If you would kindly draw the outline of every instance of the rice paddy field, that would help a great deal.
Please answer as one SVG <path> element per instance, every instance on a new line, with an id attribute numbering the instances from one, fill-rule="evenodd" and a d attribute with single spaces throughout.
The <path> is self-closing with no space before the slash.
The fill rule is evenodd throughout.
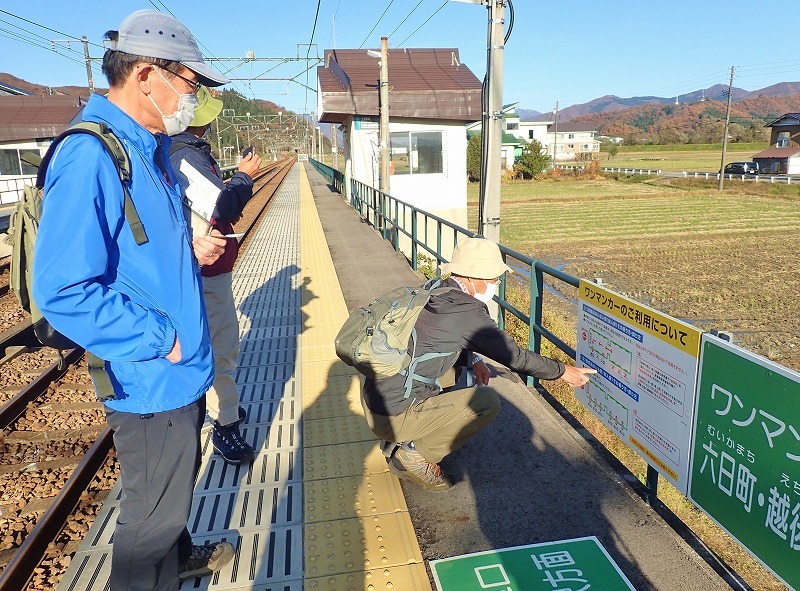
<path id="1" fill-rule="evenodd" d="M 600 178 L 579 180 L 562 178 L 556 181 L 549 180 L 511 183 L 503 185 L 501 211 L 501 243 L 579 278 L 603 280 L 607 287 L 706 330 L 713 329 L 729 331 L 737 344 L 795 369 L 800 369 L 800 331 L 797 320 L 800 310 L 800 283 L 795 262 L 800 246 L 800 187 L 737 183 L 721 193 L 710 187 L 714 184 L 682 180 L 666 181 L 622 182 Z M 470 186 L 470 228 L 477 226 L 477 186 Z M 572 288 L 555 285 L 568 299 Z"/>

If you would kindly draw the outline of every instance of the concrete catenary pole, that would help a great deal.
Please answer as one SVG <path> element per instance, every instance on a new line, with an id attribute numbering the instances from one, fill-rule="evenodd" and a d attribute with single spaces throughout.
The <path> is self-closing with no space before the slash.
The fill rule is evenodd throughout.
<path id="1" fill-rule="evenodd" d="M 505 0 L 489 0 L 488 7 L 489 13 L 487 59 L 487 76 L 485 108 L 482 128 L 484 136 L 482 157 L 483 167 L 481 178 L 481 187 L 482 216 L 479 222 L 479 234 L 495 242 L 500 243 L 500 199 L 501 177 L 502 121 L 502 108 L 504 61 L 504 20 Z"/>
<path id="2" fill-rule="evenodd" d="M 88 40 L 85 35 L 81 37 L 82 41 L 88 81 L 90 94 L 95 92 L 94 91 L 93 74 L 91 66 L 91 59 L 89 55 Z"/>
<path id="3" fill-rule="evenodd" d="M 724 171 L 727 143 L 728 133 L 730 118 L 730 114 L 732 99 L 732 87 L 735 69 L 732 65 L 731 69 L 727 104 L 726 117 L 724 129 L 720 170 L 718 188 L 719 192 L 723 190 L 724 178 Z"/>
<path id="4" fill-rule="evenodd" d="M 388 41 L 387 37 L 381 37 L 381 47 L 379 91 L 379 138 L 380 160 L 380 191 L 385 195 L 390 195 L 390 159 L 389 110 L 388 51 Z M 383 211 L 386 212 L 385 207 L 385 200 L 382 204 Z"/>
<path id="5" fill-rule="evenodd" d="M 331 147 L 333 159 L 332 161 L 332 165 L 334 169 L 338 170 L 339 165 L 338 152 L 338 140 L 337 136 L 338 132 L 338 125 L 331 123 L 330 125 L 330 129 Z"/>

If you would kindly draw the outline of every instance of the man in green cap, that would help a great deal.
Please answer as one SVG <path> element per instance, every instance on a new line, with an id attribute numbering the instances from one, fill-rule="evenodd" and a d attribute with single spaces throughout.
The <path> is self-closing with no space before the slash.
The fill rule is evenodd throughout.
<path id="1" fill-rule="evenodd" d="M 227 183 L 222 181 L 219 167 L 211 152 L 211 147 L 206 138 L 212 123 L 222 111 L 223 102 L 212 95 L 204 85 L 197 92 L 198 103 L 193 119 L 186 130 L 173 136 L 170 152 L 171 163 L 178 176 L 183 191 L 186 219 L 191 223 L 194 235 L 201 235 L 208 231 L 209 225 L 227 237 L 233 234 L 233 224 L 241 217 L 243 209 L 253 194 L 253 178 L 261 164 L 261 159 L 254 151 L 243 157 L 235 174 Z M 215 373 L 213 384 L 206 394 L 206 407 L 212 426 L 212 445 L 226 462 L 237 464 L 252 461 L 254 457 L 254 448 L 242 437 L 238 425 L 245 417 L 244 409 L 240 408 L 237 388 L 232 374 L 236 370 L 239 351 L 239 328 L 232 288 L 232 272 L 238 253 L 237 237 L 228 237 L 224 252 L 216 262 L 201 267 L 203 293 L 211 338 Z M 209 219 L 204 219 L 192 210 L 191 199 L 186 197 L 201 185 L 214 195 L 215 202 Z"/>
<path id="2" fill-rule="evenodd" d="M 585 385 L 595 370 L 570 366 L 522 348 L 490 318 L 486 304 L 493 299 L 498 281 L 503 274 L 512 271 L 504 262 L 497 244 L 481 238 L 464 238 L 456 245 L 451 262 L 442 266 L 442 273 L 451 275 L 441 285 L 450 289 L 433 294 L 415 323 L 416 336 L 415 357 L 424 359 L 426 354 L 451 352 L 450 356 L 435 355 L 417 364 L 412 371 L 381 379 L 366 379 L 362 389 L 362 404 L 369 427 L 380 438 L 390 471 L 429 490 L 446 491 L 451 485 L 438 464 L 446 456 L 460 447 L 494 420 L 500 409 L 499 394 L 488 385 L 492 374 L 480 355 L 484 355 L 516 371 L 546 380 L 562 379 L 575 388 Z M 456 367 L 469 367 L 474 375 L 474 384 L 456 389 Z M 411 380 L 410 393 L 407 387 L 407 380 Z"/>

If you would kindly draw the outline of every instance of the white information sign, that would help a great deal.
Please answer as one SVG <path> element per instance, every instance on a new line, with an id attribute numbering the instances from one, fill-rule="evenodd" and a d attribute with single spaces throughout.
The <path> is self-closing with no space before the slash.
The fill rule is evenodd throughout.
<path id="1" fill-rule="evenodd" d="M 581 280 L 578 313 L 577 364 L 598 370 L 585 387 L 576 389 L 576 397 L 607 426 L 683 493 L 687 495 L 692 419 L 695 402 L 701 331 L 653 309 L 587 281 Z"/>

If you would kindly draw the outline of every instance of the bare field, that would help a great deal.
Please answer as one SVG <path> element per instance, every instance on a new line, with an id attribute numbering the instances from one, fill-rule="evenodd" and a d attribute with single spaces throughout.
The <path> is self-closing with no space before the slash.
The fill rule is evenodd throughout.
<path id="1" fill-rule="evenodd" d="M 713 328 L 732 332 L 736 343 L 794 369 L 800 369 L 800 332 L 796 318 L 800 312 L 800 299 L 796 297 L 800 283 L 794 263 L 800 248 L 800 197 L 750 194 L 744 186 L 720 193 L 714 190 L 640 183 L 630 184 L 604 180 L 517 183 L 503 187 L 501 234 L 503 244 L 583 279 L 601 278 L 609 288 L 706 330 Z M 470 227 L 475 227 L 475 208 L 471 207 Z"/>

